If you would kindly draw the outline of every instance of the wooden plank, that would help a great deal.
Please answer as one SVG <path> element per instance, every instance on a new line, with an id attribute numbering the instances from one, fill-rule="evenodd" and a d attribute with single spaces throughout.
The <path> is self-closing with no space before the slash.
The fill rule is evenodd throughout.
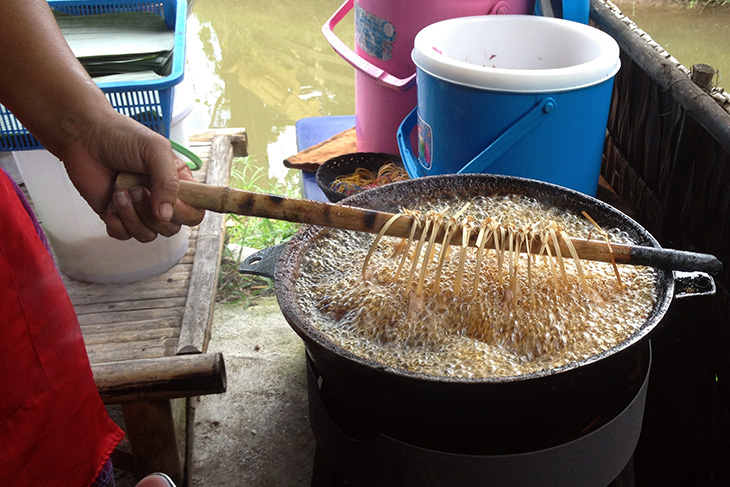
<path id="1" fill-rule="evenodd" d="M 162 353 L 164 349 L 174 346 L 177 341 L 177 329 L 168 329 L 164 331 L 160 330 L 156 330 L 153 332 L 122 332 L 115 334 L 99 334 L 90 336 L 90 343 L 97 342 L 106 346 L 96 347 L 99 349 L 88 355 L 100 356 L 109 352 L 115 356 L 123 356 L 129 358 L 139 357 L 141 353 L 147 358 L 164 358 L 165 354 L 155 357 L 154 353 Z M 110 360 L 95 360 L 95 363 Z"/>
<path id="2" fill-rule="evenodd" d="M 173 298 L 178 297 L 186 298 L 188 293 L 189 278 L 179 281 L 179 285 L 173 287 L 161 288 L 159 286 L 150 288 L 144 292 L 145 298 L 150 299 Z M 108 303 L 122 302 L 126 300 L 126 296 L 121 296 L 117 293 L 104 294 L 100 293 L 96 295 L 92 294 L 83 294 L 77 293 L 71 298 L 76 306 L 91 305 L 97 303 L 99 297 L 105 298 Z"/>
<path id="3" fill-rule="evenodd" d="M 356 139 L 355 128 L 351 128 L 340 133 L 322 142 L 304 150 L 295 155 L 289 157 L 283 161 L 285 166 L 293 169 L 297 169 L 309 172 L 315 172 L 321 164 L 334 157 L 350 153 L 356 152 Z"/>
<path id="4" fill-rule="evenodd" d="M 173 308 L 170 309 L 134 310 L 115 313 L 101 313 L 79 314 L 79 321 L 82 326 L 87 324 L 118 323 L 142 320 L 166 318 L 171 322 L 182 320 L 183 308 Z"/>
<path id="5" fill-rule="evenodd" d="M 78 315 L 83 314 L 106 313 L 111 311 L 118 313 L 129 311 L 163 309 L 184 307 L 187 300 L 187 296 L 168 297 L 156 298 L 147 298 L 143 295 L 139 299 L 107 302 L 101 303 L 92 303 L 85 305 L 77 305 L 75 308 Z"/>
<path id="6" fill-rule="evenodd" d="M 189 293 L 181 327 L 180 339 L 177 348 L 176 354 L 202 353 L 206 351 L 210 333 L 210 327 L 215 299 L 224 235 L 224 215 L 208 212 L 200 225 Z M 208 171 L 207 185 L 226 186 L 229 182 L 233 153 L 230 136 L 218 136 L 213 139 L 210 156 L 211 166 Z"/>
<path id="7" fill-rule="evenodd" d="M 142 344 L 157 344 L 165 341 L 171 338 L 178 338 L 179 334 L 179 329 L 175 327 L 169 327 L 165 328 L 137 329 L 132 330 L 124 328 L 120 328 L 113 332 L 108 331 L 104 333 L 90 334 L 85 339 L 87 346 L 104 345 L 108 345 L 112 347 L 118 346 L 118 344 L 134 344 L 138 346 Z"/>
<path id="8" fill-rule="evenodd" d="M 115 296 L 117 301 L 125 299 L 129 296 L 136 296 L 151 291 L 158 291 L 166 289 L 182 288 L 186 289 L 192 268 L 192 263 L 178 264 L 166 272 L 141 281 L 127 284 L 97 284 L 74 281 L 66 277 L 64 281 L 69 295 L 76 305 L 76 298 L 83 297 L 92 297 L 98 302 L 102 302 Z"/>
<path id="9" fill-rule="evenodd" d="M 163 340 L 158 340 L 142 342 L 121 343 L 111 344 L 97 349 L 87 350 L 90 362 L 93 364 L 105 362 L 119 362 L 137 359 L 158 359 L 174 355 L 178 339 L 175 337 Z"/>
<path id="10" fill-rule="evenodd" d="M 82 330 L 85 337 L 97 334 L 113 333 L 119 330 L 130 330 L 128 331 L 140 330 L 163 329 L 170 328 L 179 329 L 174 324 L 170 324 L 169 320 L 150 319 L 148 320 L 141 320 L 129 322 L 114 323 L 92 324 L 82 325 Z"/>

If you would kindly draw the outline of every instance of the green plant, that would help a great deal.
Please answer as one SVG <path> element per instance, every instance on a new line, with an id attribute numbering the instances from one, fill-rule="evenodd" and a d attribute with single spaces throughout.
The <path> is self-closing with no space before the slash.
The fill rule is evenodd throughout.
<path id="1" fill-rule="evenodd" d="M 700 14 L 707 8 L 726 8 L 730 7 L 730 0 L 689 0 L 687 3 L 687 8 L 692 9 L 699 6 Z"/>
<path id="2" fill-rule="evenodd" d="M 259 250 L 282 243 L 297 231 L 300 225 L 289 222 L 230 214 L 226 214 L 226 233 L 218 285 L 217 302 L 230 303 L 243 301 L 249 306 L 255 297 L 272 294 L 274 285 L 271 280 L 266 278 L 239 274 L 238 269 L 240 260 L 254 249 Z M 231 176 L 231 186 L 238 189 L 287 196 L 295 196 L 296 190 L 293 186 L 281 182 L 269 183 L 263 168 L 256 165 L 254 160 L 250 156 L 235 159 Z"/>

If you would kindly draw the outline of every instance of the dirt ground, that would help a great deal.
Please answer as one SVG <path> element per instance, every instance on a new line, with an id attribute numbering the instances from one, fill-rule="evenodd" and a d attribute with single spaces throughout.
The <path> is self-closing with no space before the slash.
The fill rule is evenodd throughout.
<path id="1" fill-rule="evenodd" d="M 247 308 L 240 304 L 217 304 L 215 311 L 209 350 L 224 353 L 228 384 L 225 394 L 202 396 L 196 408 L 193 473 L 193 487 L 297 487 L 310 486 L 315 446 L 308 419 L 304 349 L 303 343 L 282 316 L 275 298 L 267 297 L 256 301 L 257 305 Z M 118 470 L 116 487 L 134 487 L 134 475 Z"/>

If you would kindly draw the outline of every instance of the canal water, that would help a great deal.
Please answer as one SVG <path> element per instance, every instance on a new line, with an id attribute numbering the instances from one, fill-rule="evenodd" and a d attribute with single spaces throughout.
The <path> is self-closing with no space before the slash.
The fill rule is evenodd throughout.
<path id="1" fill-rule="evenodd" d="M 210 128 L 246 128 L 249 140 L 249 152 L 255 163 L 266 169 L 269 179 L 294 185 L 298 174 L 284 167 L 282 160 L 297 153 L 295 127 L 296 120 L 307 117 L 354 114 L 354 69 L 342 60 L 325 40 L 321 32 L 322 25 L 341 4 L 341 0 L 302 1 L 298 0 L 217 0 L 195 2 L 188 23 L 186 76 L 192 83 L 196 98 L 195 110 L 186 122 L 192 131 Z M 354 38 L 354 21 L 349 17 L 336 32 L 343 40 L 350 41 Z"/>
<path id="2" fill-rule="evenodd" d="M 630 1 L 615 2 L 623 12 L 682 64 L 689 69 L 695 64 L 707 64 L 719 71 L 715 84 L 730 89 L 730 8 L 708 8 L 702 9 L 700 5 L 689 8 L 675 5 L 660 7 L 637 4 Z"/>
<path id="3" fill-rule="evenodd" d="M 249 153 L 272 182 L 297 185 L 297 173 L 283 166 L 283 159 L 296 153 L 295 122 L 304 117 L 354 114 L 354 69 L 336 54 L 321 34 L 321 26 L 341 4 L 341 0 L 302 1 L 298 0 L 217 0 L 195 2 L 188 23 L 186 77 L 193 87 L 197 103 L 187 122 L 192 131 L 210 128 L 246 128 L 249 139 Z M 715 10 L 710 9 L 645 6 L 627 0 L 618 6 L 655 40 L 688 68 L 696 63 L 709 64 L 720 71 L 719 86 L 730 85 L 730 8 Z M 352 45 L 354 20 L 350 13 L 340 24 L 335 32 L 344 41 Z"/>

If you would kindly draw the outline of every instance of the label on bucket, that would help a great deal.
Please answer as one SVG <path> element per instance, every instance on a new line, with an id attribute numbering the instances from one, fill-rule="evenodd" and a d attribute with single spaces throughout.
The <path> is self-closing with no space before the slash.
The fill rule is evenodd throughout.
<path id="1" fill-rule="evenodd" d="M 422 119 L 419 113 L 418 118 L 418 158 L 421 165 L 428 170 L 430 170 L 432 163 L 432 153 L 433 135 L 431 126 Z"/>
<path id="2" fill-rule="evenodd" d="M 365 10 L 356 1 L 355 6 L 355 36 L 357 44 L 365 53 L 375 58 L 386 62 L 392 58 L 392 53 L 393 45 L 396 39 L 396 30 L 394 25 L 385 19 L 373 15 Z"/>

